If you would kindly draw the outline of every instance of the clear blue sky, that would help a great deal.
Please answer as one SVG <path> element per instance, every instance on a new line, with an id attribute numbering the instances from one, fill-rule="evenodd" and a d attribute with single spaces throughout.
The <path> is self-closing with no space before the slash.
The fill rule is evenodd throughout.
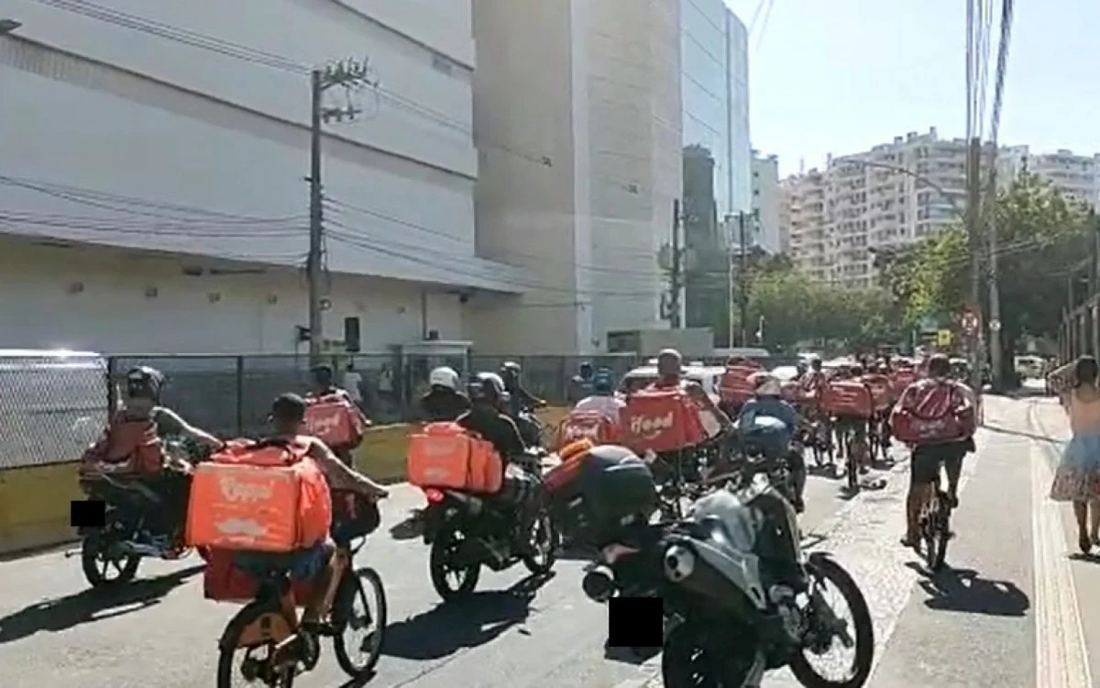
<path id="1" fill-rule="evenodd" d="M 910 131 L 924 131 L 935 125 L 943 138 L 965 136 L 965 0 L 770 0 L 774 3 L 766 24 L 761 10 L 749 40 L 751 136 L 754 148 L 779 155 L 781 175 L 798 171 L 800 156 L 809 168 L 822 163 L 827 153 L 851 154 Z M 1040 153 L 1066 147 L 1084 155 L 1100 151 L 1100 0 L 1018 0 L 1015 10 L 999 139 L 1003 144 L 1027 144 Z M 748 27 L 761 0 L 725 0 Z M 996 36 L 991 43 L 986 131 L 991 113 L 996 55 Z"/>

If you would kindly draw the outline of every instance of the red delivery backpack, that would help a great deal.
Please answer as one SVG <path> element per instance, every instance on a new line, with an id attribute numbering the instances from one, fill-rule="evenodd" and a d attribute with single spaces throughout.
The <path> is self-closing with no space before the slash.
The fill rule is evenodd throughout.
<path id="1" fill-rule="evenodd" d="M 588 439 L 595 445 L 617 443 L 622 433 L 620 426 L 611 418 L 605 414 L 598 411 L 583 411 L 573 411 L 562 420 L 559 429 L 559 446 L 563 447 L 581 439 Z"/>
<path id="2" fill-rule="evenodd" d="M 889 409 L 892 405 L 895 397 L 891 380 L 887 376 L 879 374 L 870 374 L 865 376 L 861 379 L 871 390 L 875 410 L 881 412 Z"/>
<path id="3" fill-rule="evenodd" d="M 625 429 L 625 445 L 640 455 L 648 451 L 659 453 L 695 446 L 708 438 L 699 414 L 699 407 L 681 387 L 659 388 L 651 386 L 633 393 L 627 397 L 623 413 Z"/>
<path id="4" fill-rule="evenodd" d="M 305 419 L 306 433 L 320 439 L 331 448 L 336 447 L 356 447 L 361 442 L 365 429 L 362 416 L 358 409 L 345 393 L 335 392 L 319 396 L 307 396 L 305 400 L 307 404 Z"/>
<path id="5" fill-rule="evenodd" d="M 822 390 L 821 406 L 824 412 L 834 417 L 863 418 L 869 419 L 873 416 L 874 404 L 872 393 L 869 387 L 861 382 L 852 380 L 829 381 Z"/>
<path id="6" fill-rule="evenodd" d="M 749 400 L 754 395 L 754 389 L 750 380 L 751 376 L 759 372 L 758 368 L 746 365 L 735 365 L 727 368 L 719 380 L 719 395 L 722 402 L 737 408 Z"/>
<path id="7" fill-rule="evenodd" d="M 903 396 L 891 419 L 893 434 L 899 440 L 908 444 L 934 444 L 965 440 L 974 434 L 976 427 L 976 418 L 973 406 L 960 413 L 966 402 L 966 394 L 959 384 L 950 381 L 926 379 L 913 384 Z"/>

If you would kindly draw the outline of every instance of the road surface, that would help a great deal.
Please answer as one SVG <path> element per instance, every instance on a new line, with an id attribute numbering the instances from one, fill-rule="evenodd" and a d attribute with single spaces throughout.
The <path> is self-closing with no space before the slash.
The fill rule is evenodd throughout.
<path id="1" fill-rule="evenodd" d="M 886 486 L 845 500 L 838 478 L 810 477 L 803 527 L 812 546 L 830 550 L 850 570 L 869 600 L 877 630 L 876 667 L 870 685 L 893 688 L 966 686 L 1087 688 L 1100 673 L 1100 562 L 1071 557 L 1076 539 L 1067 510 L 1046 500 L 1058 442 L 1068 432 L 1061 410 L 1050 400 L 988 398 L 987 428 L 979 434 L 979 453 L 968 460 L 948 560 L 951 569 L 931 579 L 923 573 L 914 554 L 898 545 L 907 475 L 905 461 L 884 472 Z M 604 655 L 605 613 L 583 596 L 578 583 L 583 562 L 561 561 L 554 577 L 529 597 L 507 591 L 524 577 L 520 570 L 483 576 L 476 599 L 459 607 L 441 609 L 427 579 L 425 547 L 418 540 L 394 541 L 381 529 L 359 556 L 382 572 L 391 608 L 386 647 L 371 686 L 602 687 L 657 685 L 654 661 L 641 665 Z M 0 563 L 0 663 L 6 688 L 47 688 L 73 685 L 184 688 L 213 685 L 217 638 L 236 607 L 203 600 L 197 559 L 175 565 L 144 561 L 138 581 L 110 600 L 88 594 L 77 561 L 55 552 Z M 296 682 L 304 688 L 348 685 L 327 648 L 317 669 Z M 386 530 L 420 502 L 416 491 L 399 486 L 386 508 Z M 778 671 L 765 681 L 769 688 L 795 685 L 790 676 Z"/>

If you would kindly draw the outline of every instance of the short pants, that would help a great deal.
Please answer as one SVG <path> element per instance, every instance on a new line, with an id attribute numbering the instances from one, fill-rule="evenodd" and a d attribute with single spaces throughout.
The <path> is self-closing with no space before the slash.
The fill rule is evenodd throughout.
<path id="1" fill-rule="evenodd" d="M 960 468 L 963 459 L 968 450 L 968 441 L 928 445 L 919 445 L 913 449 L 911 463 L 911 485 L 926 485 L 935 482 L 939 477 L 941 464 L 945 466 L 949 471 Z"/>
<path id="2" fill-rule="evenodd" d="M 325 566 L 325 542 L 321 541 L 311 547 L 286 553 L 250 552 L 242 552 L 234 556 L 234 564 L 246 573 L 260 580 L 273 571 L 287 571 L 293 580 L 310 580 Z"/>

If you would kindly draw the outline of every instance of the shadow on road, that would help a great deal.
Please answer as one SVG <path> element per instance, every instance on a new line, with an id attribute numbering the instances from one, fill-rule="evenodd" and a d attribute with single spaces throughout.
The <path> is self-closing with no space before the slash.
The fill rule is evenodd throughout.
<path id="1" fill-rule="evenodd" d="M 982 426 L 986 429 L 995 433 L 1023 437 L 1040 441 L 1048 442 L 1054 444 L 1061 445 L 1066 443 L 1061 440 L 1047 436 L 1017 430 L 995 425 L 986 424 Z"/>
<path id="2" fill-rule="evenodd" d="M 56 632 L 84 623 L 96 621 L 133 612 L 159 603 L 166 594 L 203 570 L 204 565 L 198 565 L 156 578 L 140 579 L 116 588 L 97 589 L 89 588 L 72 595 L 36 603 L 0 619 L 0 644 L 22 639 L 41 631 Z"/>
<path id="3" fill-rule="evenodd" d="M 1023 617 L 1030 607 L 1030 601 L 1027 595 L 1012 582 L 983 579 L 972 569 L 947 569 L 919 581 L 920 586 L 929 597 L 924 602 L 929 609 L 996 616 Z M 912 561 L 906 565 L 923 573 L 923 569 Z"/>
<path id="4" fill-rule="evenodd" d="M 1078 561 L 1096 564 L 1100 564 L 1100 554 L 1093 554 L 1071 553 L 1068 558 L 1074 561 Z"/>
<path id="5" fill-rule="evenodd" d="M 887 486 L 887 479 L 881 478 L 867 479 L 861 480 L 855 489 L 850 489 L 845 483 L 838 491 L 838 498 L 844 501 L 850 501 L 863 492 L 874 492 L 884 490 Z"/>
<path id="6" fill-rule="evenodd" d="M 840 472 L 836 464 L 830 464 L 828 463 L 820 466 L 807 464 L 807 474 L 811 476 L 832 479 L 838 479 Z"/>
<path id="7" fill-rule="evenodd" d="M 490 642 L 512 627 L 524 621 L 530 612 L 530 604 L 539 589 L 556 575 L 552 572 L 541 576 L 529 576 L 506 590 L 475 592 L 469 598 L 449 603 L 441 603 L 428 611 L 388 625 L 382 650 L 385 655 L 423 661 L 445 657 L 465 648 L 476 647 Z"/>

